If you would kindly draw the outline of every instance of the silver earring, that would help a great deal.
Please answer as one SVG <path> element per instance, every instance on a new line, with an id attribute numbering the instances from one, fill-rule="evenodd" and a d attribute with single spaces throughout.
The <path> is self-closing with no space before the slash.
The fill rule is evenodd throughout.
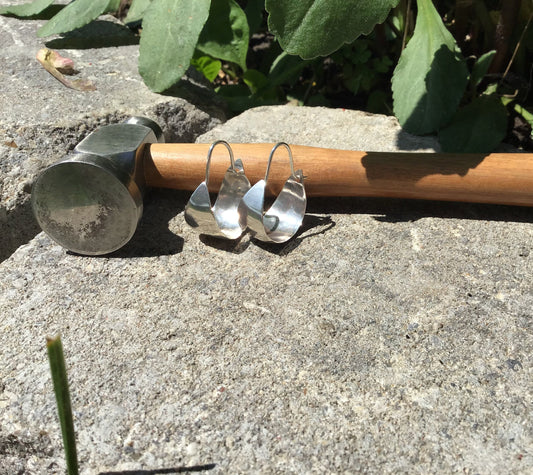
<path id="1" fill-rule="evenodd" d="M 254 237 L 262 241 L 268 242 L 283 243 L 293 237 L 301 225 L 305 214 L 306 204 L 306 195 L 303 182 L 304 178 L 302 170 L 294 171 L 292 152 L 288 144 L 281 142 L 274 146 L 269 157 L 265 178 L 256 183 L 243 197 L 241 205 L 242 212 L 246 215 L 246 222 L 249 229 L 254 233 Z M 270 208 L 265 213 L 264 208 L 265 190 L 273 156 L 279 146 L 284 146 L 289 153 L 291 173 L 283 188 Z"/>
<path id="2" fill-rule="evenodd" d="M 234 160 L 233 152 L 229 144 L 222 139 L 213 143 L 208 151 L 205 179 L 192 194 L 185 208 L 185 219 L 188 224 L 203 234 L 233 239 L 240 237 L 246 227 L 245 218 L 239 210 L 239 205 L 243 196 L 250 188 L 250 183 L 244 173 L 243 165 L 240 159 Z M 214 148 L 220 144 L 224 145 L 228 150 L 231 164 L 224 177 L 214 206 L 212 208 L 208 187 L 211 156 Z"/>

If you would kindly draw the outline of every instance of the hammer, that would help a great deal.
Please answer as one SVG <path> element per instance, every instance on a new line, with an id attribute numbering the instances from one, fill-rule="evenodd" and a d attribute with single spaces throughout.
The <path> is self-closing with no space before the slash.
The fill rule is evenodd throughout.
<path id="1" fill-rule="evenodd" d="M 119 249 L 132 238 L 142 214 L 144 190 L 148 187 L 161 187 L 193 191 L 205 178 L 207 154 L 210 144 L 165 144 L 161 128 L 152 119 L 133 117 L 124 123 L 104 126 L 88 135 L 65 159 L 48 167 L 37 179 L 32 189 L 32 207 L 39 225 L 53 240 L 68 250 L 85 255 L 104 255 Z M 344 196 L 400 198 L 456 201 L 527 206 L 533 206 L 533 155 L 524 153 L 463 154 L 376 152 L 339 150 L 293 145 L 294 168 L 302 169 L 306 177 L 305 183 L 307 196 Z M 231 144 L 236 157 L 242 160 L 246 174 L 252 184 L 264 178 L 269 154 L 274 144 Z M 278 193 L 289 175 L 288 158 L 278 154 L 272 167 L 268 182 L 270 195 Z M 213 154 L 210 167 L 209 191 L 217 192 L 229 163 L 227 153 L 219 151 Z"/>

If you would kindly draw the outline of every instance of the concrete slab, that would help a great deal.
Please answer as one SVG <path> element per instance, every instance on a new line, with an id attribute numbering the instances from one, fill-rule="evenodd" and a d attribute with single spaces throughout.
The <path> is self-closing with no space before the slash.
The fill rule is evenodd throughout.
<path id="1" fill-rule="evenodd" d="M 4 461 L 0 473 L 57 473 L 65 470 L 45 347 L 45 336 L 62 333 L 73 396 L 82 474 L 149 473 L 194 470 L 210 473 L 530 473 L 533 469 L 532 373 L 533 233 L 531 209 L 370 199 L 311 200 L 301 234 L 281 247 L 258 245 L 245 236 L 237 245 L 199 238 L 183 221 L 183 208 L 189 196 L 180 192 L 153 191 L 138 232 L 131 243 L 112 257 L 90 258 L 68 254 L 41 233 L 0 265 L 0 451 Z M 284 139 L 303 144 L 374 150 L 399 149 L 398 126 L 389 120 L 350 112 L 289 108 L 257 109 L 224 124 L 198 141 L 237 137 L 243 141 Z M 366 131 L 358 142 L 353 131 Z"/>
<path id="2" fill-rule="evenodd" d="M 88 133 L 99 125 L 120 121 L 132 115 L 143 115 L 156 119 L 169 133 L 168 140 L 188 142 L 226 119 L 220 108 L 209 102 L 209 93 L 191 77 L 188 82 L 196 91 L 201 90 L 206 97 L 194 96 L 194 104 L 183 99 L 153 94 L 144 84 L 137 71 L 138 45 L 133 44 L 117 47 L 104 47 L 80 49 L 63 49 L 69 45 L 56 39 L 41 39 L 36 37 L 36 30 L 45 20 L 22 20 L 0 16 L 0 78 L 2 89 L 0 96 L 0 214 L 0 261 L 9 256 L 17 247 L 31 239 L 38 231 L 29 209 L 28 198 L 32 182 L 39 170 L 59 159 L 70 150 Z M 48 40 L 56 43 L 50 45 L 64 56 L 72 58 L 80 77 L 93 80 L 97 91 L 81 92 L 67 88 L 46 72 L 35 57 Z M 101 21 L 99 26 L 90 25 L 89 29 L 103 28 Z M 104 34 L 98 30 L 100 39 Z"/>
<path id="3" fill-rule="evenodd" d="M 284 141 L 288 143 L 339 149 L 371 151 L 396 151 L 441 152 L 440 146 L 435 136 L 416 136 L 403 131 L 394 117 L 353 110 L 303 107 L 279 106 L 275 107 L 260 107 L 246 111 L 239 116 L 232 119 L 231 124 L 222 124 L 201 136 L 197 141 L 210 142 L 222 138 L 231 142 L 261 142 Z"/>

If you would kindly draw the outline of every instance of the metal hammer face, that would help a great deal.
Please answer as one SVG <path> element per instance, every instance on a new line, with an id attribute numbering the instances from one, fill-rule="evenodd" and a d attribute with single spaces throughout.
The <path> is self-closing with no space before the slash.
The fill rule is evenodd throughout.
<path id="1" fill-rule="evenodd" d="M 146 118 L 134 117 L 124 123 L 105 126 L 93 132 L 77 145 L 71 155 L 46 169 L 37 179 L 32 189 L 32 208 L 39 225 L 57 243 L 70 250 L 84 255 L 101 255 L 115 251 L 127 243 L 133 235 L 143 211 L 144 176 L 143 161 L 144 144 L 164 142 L 162 131 L 156 123 Z"/>

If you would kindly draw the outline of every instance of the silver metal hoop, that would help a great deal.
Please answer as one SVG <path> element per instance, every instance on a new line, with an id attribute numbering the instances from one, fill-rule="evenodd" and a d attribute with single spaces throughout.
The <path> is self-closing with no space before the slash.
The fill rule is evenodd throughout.
<path id="1" fill-rule="evenodd" d="M 185 208 L 185 221 L 200 233 L 230 239 L 238 239 L 246 228 L 246 222 L 239 208 L 242 198 L 250 188 L 250 183 L 244 173 L 243 163 L 240 159 L 235 160 L 231 147 L 225 140 L 218 140 L 211 145 L 207 156 L 205 180 L 198 186 L 191 196 Z M 228 150 L 230 158 L 230 166 L 227 170 L 222 183 L 214 206 L 212 206 L 208 188 L 211 158 L 214 148 L 220 144 L 224 145 Z"/>
<path id="2" fill-rule="evenodd" d="M 256 239 L 266 242 L 282 243 L 287 241 L 293 237 L 301 226 L 306 211 L 306 194 L 303 182 L 304 178 L 302 170 L 294 170 L 293 156 L 289 145 L 284 142 L 279 142 L 273 148 L 269 156 L 265 178 L 256 183 L 244 196 L 240 208 L 246 217 L 246 223 Z M 291 174 L 281 191 L 270 208 L 265 213 L 264 209 L 265 191 L 274 153 L 280 146 L 284 146 L 289 154 L 291 170 Z"/>

